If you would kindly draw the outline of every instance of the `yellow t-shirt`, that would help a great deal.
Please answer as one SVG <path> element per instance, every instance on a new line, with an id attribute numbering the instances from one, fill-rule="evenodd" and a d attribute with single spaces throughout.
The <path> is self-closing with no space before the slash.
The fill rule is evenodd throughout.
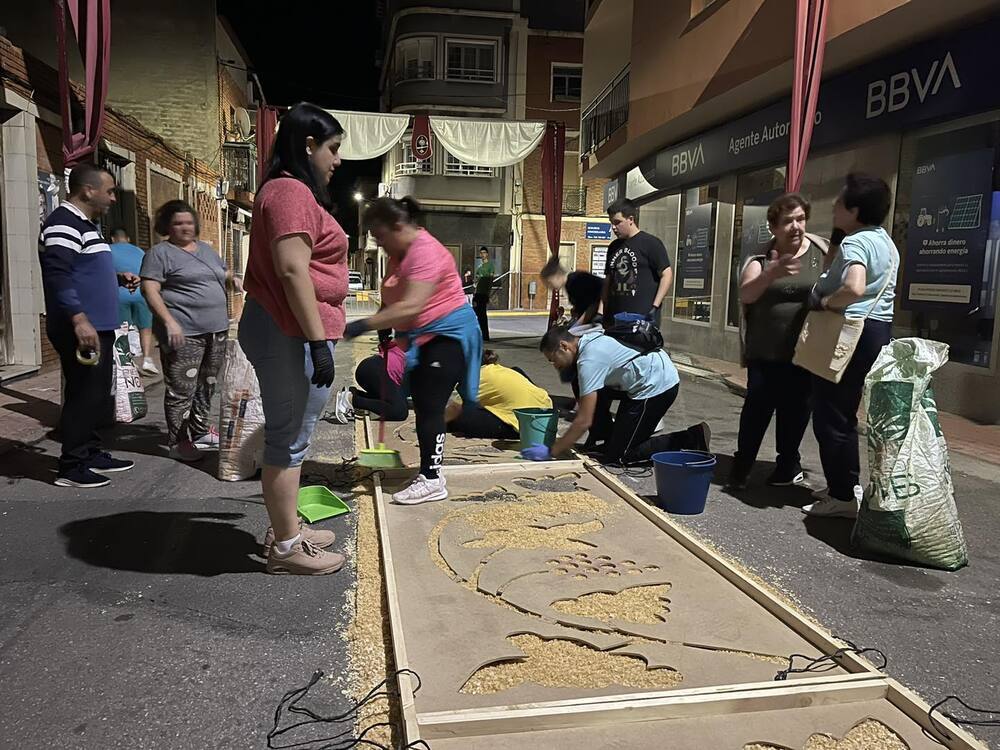
<path id="1" fill-rule="evenodd" d="M 552 408 L 551 399 L 545 390 L 534 385 L 518 372 L 498 364 L 492 364 L 481 367 L 478 395 L 480 405 L 516 430 L 519 429 L 517 417 L 512 410 L 520 408 Z"/>

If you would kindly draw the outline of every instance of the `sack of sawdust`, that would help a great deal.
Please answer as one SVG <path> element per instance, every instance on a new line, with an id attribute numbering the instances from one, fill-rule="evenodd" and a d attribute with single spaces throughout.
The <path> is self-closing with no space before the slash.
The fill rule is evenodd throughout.
<path id="1" fill-rule="evenodd" d="M 942 343 L 918 338 L 905 338 L 893 341 L 884 347 L 866 379 L 863 398 L 869 456 L 869 480 L 852 537 L 854 544 L 863 549 L 946 570 L 954 570 L 968 564 L 967 550 L 955 503 L 946 442 L 939 423 L 936 404 L 931 386 L 932 376 L 948 360 L 948 346 Z"/>
<path id="2" fill-rule="evenodd" d="M 115 422 L 120 423 L 130 423 L 145 416 L 147 412 L 147 401 L 141 376 L 134 362 L 140 351 L 138 344 L 138 330 L 126 323 L 115 331 L 115 340 L 112 354 L 114 375 L 113 390 L 115 406 Z"/>
<path id="3" fill-rule="evenodd" d="M 222 383 L 218 479 L 226 481 L 236 481 L 253 477 L 262 465 L 264 442 L 264 418 L 258 382 L 253 367 L 245 356 L 237 340 L 231 338 L 227 342 L 226 356 L 222 370 Z"/>

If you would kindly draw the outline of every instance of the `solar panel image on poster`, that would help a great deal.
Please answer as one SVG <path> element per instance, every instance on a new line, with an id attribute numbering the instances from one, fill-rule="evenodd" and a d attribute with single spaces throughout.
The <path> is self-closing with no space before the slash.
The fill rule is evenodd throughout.
<path id="1" fill-rule="evenodd" d="M 948 230 L 971 230 L 976 229 L 981 225 L 982 205 L 983 194 L 956 196 L 954 208 L 951 213 L 948 226 Z"/>

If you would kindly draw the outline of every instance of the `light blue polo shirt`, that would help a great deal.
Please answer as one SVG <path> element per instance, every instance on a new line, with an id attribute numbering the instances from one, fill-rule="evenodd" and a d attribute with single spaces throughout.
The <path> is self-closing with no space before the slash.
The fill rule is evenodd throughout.
<path id="1" fill-rule="evenodd" d="M 665 350 L 639 356 L 639 352 L 622 344 L 613 338 L 597 330 L 584 334 L 580 339 L 577 367 L 581 396 L 596 392 L 605 386 L 626 392 L 630 399 L 645 400 L 659 395 L 679 384 L 679 374 Z"/>
<path id="2" fill-rule="evenodd" d="M 847 307 L 844 314 L 850 317 L 864 317 L 871 309 L 870 318 L 892 323 L 896 281 L 899 265 L 899 253 L 892 239 L 882 227 L 867 227 L 847 236 L 842 243 L 828 270 L 821 275 L 816 287 L 818 292 L 825 297 L 835 292 L 843 285 L 849 265 L 860 264 L 866 269 L 866 286 L 863 297 Z M 872 309 L 872 304 L 882 289 L 889 273 L 894 274 L 881 297 Z"/>

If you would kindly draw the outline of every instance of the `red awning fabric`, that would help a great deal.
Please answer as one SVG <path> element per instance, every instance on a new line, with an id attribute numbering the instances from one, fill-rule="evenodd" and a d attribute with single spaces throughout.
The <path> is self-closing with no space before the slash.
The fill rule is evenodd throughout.
<path id="1" fill-rule="evenodd" d="M 830 0 L 797 0 L 791 123 L 788 166 L 786 177 L 786 190 L 790 192 L 798 191 L 801 184 L 815 123 L 818 96 L 821 80 L 826 38 L 826 21 Z"/>
<path id="2" fill-rule="evenodd" d="M 257 184 L 260 185 L 266 174 L 272 151 L 278 119 L 278 108 L 271 106 L 263 105 L 258 108 L 256 123 L 257 168 L 258 172 Z"/>
<path id="3" fill-rule="evenodd" d="M 566 134 L 565 124 L 559 122 L 549 121 L 546 125 L 543 143 L 543 150 L 541 166 L 542 174 L 543 208 L 546 224 L 546 231 L 550 251 L 553 256 L 558 256 L 561 237 L 561 222 L 563 201 L 564 162 Z M 558 293 L 553 291 L 550 309 L 549 327 L 556 321 L 558 305 Z"/>
<path id="4" fill-rule="evenodd" d="M 96 150 L 103 128 L 108 86 L 111 38 L 110 0 L 53 0 L 57 30 L 57 45 L 64 160 L 67 168 L 88 158 Z M 71 20 L 76 41 L 84 62 L 85 80 L 85 95 L 82 131 L 75 131 L 72 113 L 66 22 L 67 11 Z"/>

